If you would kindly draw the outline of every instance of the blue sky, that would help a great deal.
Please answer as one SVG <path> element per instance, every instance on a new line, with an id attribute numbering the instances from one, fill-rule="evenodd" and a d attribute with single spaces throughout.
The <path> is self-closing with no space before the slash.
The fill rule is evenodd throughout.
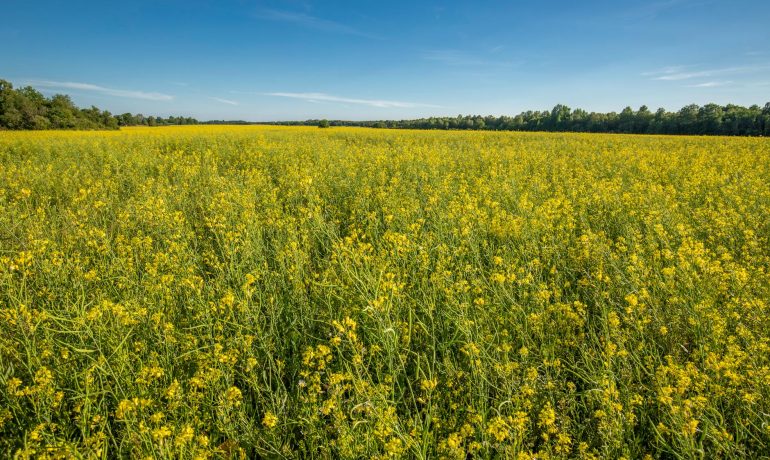
<path id="1" fill-rule="evenodd" d="M 205 119 L 282 120 L 316 118 L 391 119 L 460 114 L 515 114 L 525 110 L 549 109 L 558 102 L 592 111 L 620 111 L 624 106 L 676 109 L 691 103 L 763 104 L 770 100 L 770 0 L 546 1 L 473 2 L 469 1 L 233 1 L 167 0 L 115 2 L 97 1 L 3 0 L 0 19 L 0 76 L 19 86 L 30 84 L 47 94 L 66 93 L 80 106 L 95 105 L 115 113 L 180 114 Z"/>

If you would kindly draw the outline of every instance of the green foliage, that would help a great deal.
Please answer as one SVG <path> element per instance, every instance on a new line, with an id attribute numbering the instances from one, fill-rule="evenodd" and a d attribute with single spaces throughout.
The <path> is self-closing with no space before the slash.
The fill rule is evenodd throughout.
<path id="1" fill-rule="evenodd" d="M 0 129 L 19 130 L 63 129 L 93 130 L 98 129 L 116 129 L 120 126 L 148 125 L 152 126 L 176 124 L 196 124 L 197 120 L 190 118 L 169 116 L 166 120 L 160 117 L 145 117 L 128 113 L 118 116 L 114 116 L 108 111 L 103 111 L 95 107 L 80 109 L 74 105 L 69 96 L 58 94 L 48 98 L 30 86 L 25 87 L 15 90 L 10 82 L 0 79 Z"/>
<path id="2" fill-rule="evenodd" d="M 724 135 L 751 136 L 770 136 L 770 102 L 763 109 L 756 105 L 747 108 L 731 104 L 724 106 L 709 104 L 703 106 L 689 105 L 676 112 L 668 112 L 662 108 L 653 114 L 646 105 L 635 111 L 628 106 L 619 113 L 590 113 L 581 109 L 573 110 L 564 105 L 558 104 L 550 111 L 527 111 L 515 116 L 499 116 L 459 115 L 455 117 L 435 117 L 410 120 L 351 121 L 339 120 L 328 121 L 333 126 L 358 126 L 379 128 L 431 129 L 568 132 L 647 134 Z M 273 124 L 292 125 L 317 125 L 319 120 L 308 120 L 304 122 L 279 122 Z"/>
<path id="3" fill-rule="evenodd" d="M 318 122 L 318 127 L 321 128 L 329 128 L 330 126 L 329 120 L 323 119 Z"/>

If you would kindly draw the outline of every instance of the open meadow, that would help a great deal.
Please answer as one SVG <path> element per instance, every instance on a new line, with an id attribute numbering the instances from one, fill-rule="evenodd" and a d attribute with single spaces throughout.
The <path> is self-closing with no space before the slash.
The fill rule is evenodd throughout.
<path id="1" fill-rule="evenodd" d="M 193 126 L 124 129 L 111 132 L 0 132 L 0 456 L 126 458 L 644 458 L 768 458 L 770 454 L 770 140 L 751 138 L 384 130 L 357 128 Z"/>

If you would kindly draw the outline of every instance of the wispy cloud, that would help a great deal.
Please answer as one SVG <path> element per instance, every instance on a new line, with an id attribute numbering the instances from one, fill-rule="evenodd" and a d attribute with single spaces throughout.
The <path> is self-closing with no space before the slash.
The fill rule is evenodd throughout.
<path id="1" fill-rule="evenodd" d="M 712 76 L 724 74 L 740 72 L 746 69 L 744 68 L 735 67 L 733 68 L 729 68 L 705 70 L 701 71 L 685 72 L 670 73 L 658 76 L 654 78 L 655 80 L 668 81 L 673 81 L 686 80 L 694 78 L 712 77 Z"/>
<path id="2" fill-rule="evenodd" d="M 642 73 L 642 76 L 657 76 L 673 74 L 684 72 L 687 68 L 692 68 L 692 66 L 677 65 L 675 66 L 669 66 L 659 69 Z"/>
<path id="3" fill-rule="evenodd" d="M 372 99 L 362 99 L 336 96 L 324 93 L 303 93 L 281 92 L 275 92 L 271 93 L 263 93 L 263 95 L 269 96 L 299 99 L 309 102 L 331 102 L 357 104 L 381 108 L 410 108 L 429 107 L 438 108 L 441 106 L 421 103 Z"/>
<path id="4" fill-rule="evenodd" d="M 51 88 L 65 90 L 77 90 L 96 93 L 118 97 L 160 101 L 169 101 L 173 99 L 173 96 L 161 93 L 130 90 L 117 89 L 105 87 L 88 83 L 76 82 L 63 82 L 44 80 L 32 80 L 27 83 L 35 87 Z"/>
<path id="5" fill-rule="evenodd" d="M 706 82 L 697 84 L 687 85 L 685 86 L 692 88 L 709 88 L 725 86 L 731 85 L 734 82 L 730 81 L 710 81 Z"/>
<path id="6" fill-rule="evenodd" d="M 642 76 L 651 76 L 653 80 L 664 81 L 679 81 L 697 78 L 708 78 L 723 75 L 736 74 L 747 74 L 759 72 L 765 70 L 770 70 L 770 66 L 766 65 L 760 65 L 756 66 L 741 66 L 702 70 L 687 70 L 693 67 L 680 66 L 670 67 L 656 71 L 643 73 Z"/>
<path id="7" fill-rule="evenodd" d="M 236 106 L 240 104 L 236 101 L 217 97 L 209 97 L 209 99 L 225 104 Z"/>
<path id="8" fill-rule="evenodd" d="M 254 14 L 258 18 L 273 21 L 284 22 L 294 24 L 298 26 L 325 32 L 350 35 L 373 39 L 379 39 L 380 37 L 365 32 L 345 24 L 338 22 L 314 16 L 305 13 L 271 9 L 260 9 Z"/>

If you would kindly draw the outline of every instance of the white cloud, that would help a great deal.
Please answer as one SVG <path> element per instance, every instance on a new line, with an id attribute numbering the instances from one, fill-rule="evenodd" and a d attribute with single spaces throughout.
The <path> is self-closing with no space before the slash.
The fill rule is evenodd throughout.
<path id="1" fill-rule="evenodd" d="M 677 81 L 703 77 L 709 77 L 713 76 L 717 74 L 728 73 L 735 70 L 731 69 L 714 69 L 716 70 L 711 70 L 692 72 L 687 72 L 671 73 L 658 76 L 654 78 L 654 80 L 669 81 Z"/>
<path id="2" fill-rule="evenodd" d="M 667 75 L 679 73 L 684 72 L 688 68 L 693 66 L 678 65 L 676 66 L 670 66 L 666 67 L 656 70 L 642 73 L 641 76 L 654 76 Z"/>
<path id="3" fill-rule="evenodd" d="M 173 99 L 173 96 L 161 93 L 130 90 L 114 89 L 88 83 L 74 82 L 62 82 L 43 80 L 33 80 L 28 82 L 32 86 L 38 87 L 64 89 L 70 89 L 94 92 L 112 96 L 138 99 L 162 101 L 169 101 Z"/>
<path id="4" fill-rule="evenodd" d="M 725 86 L 730 85 L 734 82 L 731 81 L 710 81 L 702 83 L 690 85 L 686 85 L 687 87 L 694 88 L 709 88 Z"/>
<path id="5" fill-rule="evenodd" d="M 374 107 L 385 108 L 407 108 L 430 107 L 437 108 L 441 106 L 428 104 L 409 102 L 385 100 L 367 99 L 360 99 L 336 96 L 323 93 L 301 93 L 275 92 L 273 93 L 264 93 L 264 95 L 277 97 L 281 97 L 299 99 L 309 102 L 333 102 L 366 105 Z"/>
<path id="6" fill-rule="evenodd" d="M 652 80 L 665 81 L 676 81 L 687 80 L 695 78 L 705 78 L 728 74 L 748 74 L 770 69 L 770 66 L 765 65 L 761 66 L 748 66 L 730 67 L 714 69 L 686 71 L 687 66 L 679 66 L 666 68 L 656 71 L 643 73 L 644 76 L 653 76 Z"/>
<path id="7" fill-rule="evenodd" d="M 240 104 L 236 101 L 231 100 L 222 98 L 214 97 L 209 97 L 209 99 L 225 104 L 236 106 Z"/>

